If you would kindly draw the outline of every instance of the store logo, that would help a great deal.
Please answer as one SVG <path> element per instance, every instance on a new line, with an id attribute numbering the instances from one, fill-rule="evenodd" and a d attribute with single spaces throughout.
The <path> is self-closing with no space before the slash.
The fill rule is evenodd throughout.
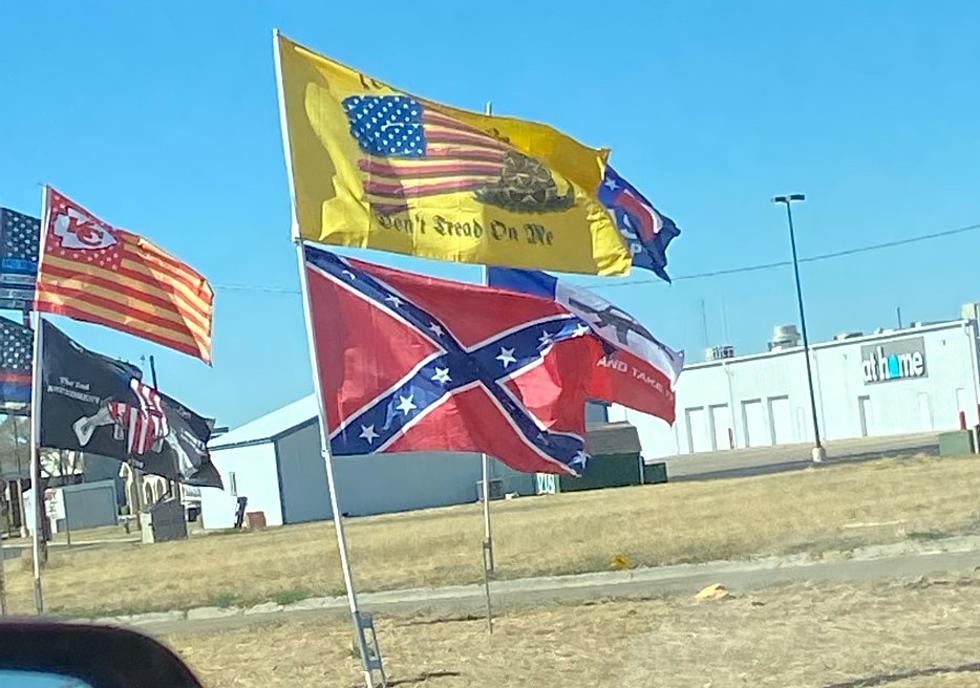
<path id="1" fill-rule="evenodd" d="M 927 377 L 923 337 L 919 337 L 878 345 L 861 347 L 861 358 L 864 383 L 868 384 L 902 379 Z"/>

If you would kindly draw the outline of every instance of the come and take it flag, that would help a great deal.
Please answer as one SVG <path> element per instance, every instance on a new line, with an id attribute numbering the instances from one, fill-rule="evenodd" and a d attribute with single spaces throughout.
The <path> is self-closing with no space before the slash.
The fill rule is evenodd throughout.
<path id="1" fill-rule="evenodd" d="M 650 270 L 667 282 L 671 281 L 666 271 L 667 262 L 666 250 L 671 241 L 681 233 L 672 219 L 662 214 L 634 187 L 610 167 L 606 167 L 604 178 L 599 190 L 599 198 L 613 215 L 632 255 L 632 266 Z"/>
<path id="2" fill-rule="evenodd" d="M 0 316 L 0 412 L 8 414 L 24 414 L 28 412 L 31 396 L 33 332 L 28 328 Z"/>
<path id="3" fill-rule="evenodd" d="M 590 326 L 593 332 L 612 348 L 609 354 L 598 361 L 590 377 L 589 394 L 591 399 L 615 403 L 660 417 L 670 423 L 675 421 L 675 385 L 683 365 L 684 353 L 674 351 L 662 343 L 631 315 L 591 291 L 571 285 L 542 272 L 489 267 L 487 273 L 488 285 L 555 300 Z"/>
<path id="4" fill-rule="evenodd" d="M 124 461 L 129 459 L 140 470 L 192 485 L 222 487 L 220 476 L 211 462 L 207 444 L 210 437 L 210 423 L 175 400 L 154 390 L 142 381 L 142 373 L 138 367 L 86 350 L 47 321 L 42 321 L 42 352 L 40 410 L 40 445 L 49 448 L 83 451 Z"/>
<path id="5" fill-rule="evenodd" d="M 67 197 L 47 187 L 43 249 L 40 260 L 35 301 L 35 309 L 102 325 L 144 338 L 210 362 L 213 312 L 213 291 L 207 280 L 192 268 L 173 257 L 142 237 L 104 222 Z"/>
<path id="6" fill-rule="evenodd" d="M 299 237 L 316 242 L 377 249 L 443 260 L 608 275 L 629 273 L 630 253 L 610 215 L 596 197 L 608 152 L 587 147 L 546 125 L 509 118 L 475 114 L 409 95 L 276 35 L 284 136 Z"/>
<path id="7" fill-rule="evenodd" d="M 584 323 L 554 301 L 486 287 L 427 277 L 337 256 L 307 245 L 305 251 L 311 318 L 331 451 L 337 455 L 430 450 L 487 452 L 518 471 L 579 474 L 587 459 L 584 411 L 589 373 L 602 355 L 602 347 Z"/>

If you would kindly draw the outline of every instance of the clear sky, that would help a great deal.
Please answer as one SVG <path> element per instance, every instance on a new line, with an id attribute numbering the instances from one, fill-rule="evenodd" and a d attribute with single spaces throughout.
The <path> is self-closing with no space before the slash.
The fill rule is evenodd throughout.
<path id="1" fill-rule="evenodd" d="M 591 145 L 610 146 L 616 168 L 678 222 L 684 233 L 669 249 L 670 273 L 681 275 L 786 259 L 789 253 L 785 214 L 768 201 L 776 193 L 805 192 L 808 200 L 794 209 L 801 256 L 980 223 L 980 4 L 973 2 L 764 3 L 646 2 L 350 3 L 328 2 L 0 2 L 0 205 L 38 214 L 41 182 L 50 183 L 110 221 L 143 234 L 205 273 L 216 286 L 215 367 L 97 326 L 60 322 L 83 345 L 136 362 L 143 354 L 155 353 L 162 388 L 200 412 L 234 426 L 312 391 L 294 251 L 289 239 L 289 200 L 280 136 L 272 54 L 271 28 L 395 85 L 453 105 L 479 110 L 491 98 L 496 112 L 547 121 Z M 977 265 L 980 232 L 801 266 L 812 339 L 826 339 L 839 332 L 894 326 L 899 305 L 906 321 L 958 318 L 960 303 L 980 299 Z M 774 324 L 797 322 L 791 269 L 778 269 L 665 284 L 630 284 L 649 272 L 623 280 L 575 277 L 639 316 L 655 334 L 697 362 L 704 347 L 703 300 L 709 344 L 731 343 L 742 353 L 764 350 Z M 371 254 L 370 259 L 461 279 L 478 279 L 478 268 Z"/>

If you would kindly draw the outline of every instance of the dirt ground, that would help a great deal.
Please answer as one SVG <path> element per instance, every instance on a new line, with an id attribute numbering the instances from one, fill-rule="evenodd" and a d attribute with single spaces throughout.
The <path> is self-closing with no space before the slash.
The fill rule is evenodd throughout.
<path id="1" fill-rule="evenodd" d="M 905 688 L 980 686 L 980 570 L 973 575 L 856 585 L 799 585 L 742 593 L 723 601 L 696 601 L 693 596 L 507 611 L 496 623 L 494 635 L 488 637 L 483 619 L 378 618 L 379 642 L 392 685 L 452 688 L 555 686 L 718 688 L 736 686 L 859 688 L 874 686 Z M 280 623 L 209 634 L 191 632 L 165 638 L 197 671 L 208 688 L 358 686 L 360 665 L 353 659 L 350 627 L 340 620 Z"/>
<path id="2" fill-rule="evenodd" d="M 608 570 L 617 555 L 630 567 L 848 549 L 858 546 L 980 532 L 980 458 L 889 459 L 758 477 L 658 485 L 516 499 L 492 504 L 499 579 Z M 243 606 L 271 600 L 284 604 L 308 597 L 343 593 L 332 523 L 317 523 L 255 531 L 238 531 L 194 536 L 185 541 L 152 545 L 122 542 L 86 547 L 54 548 L 44 578 L 46 602 L 51 613 L 98 616 L 201 606 Z M 471 505 L 349 520 L 348 529 L 355 580 L 362 591 L 480 582 L 482 578 L 482 517 L 479 505 Z M 16 614 L 33 611 L 30 558 L 7 561 L 10 605 Z M 74 539 L 84 541 L 88 534 L 79 532 Z"/>

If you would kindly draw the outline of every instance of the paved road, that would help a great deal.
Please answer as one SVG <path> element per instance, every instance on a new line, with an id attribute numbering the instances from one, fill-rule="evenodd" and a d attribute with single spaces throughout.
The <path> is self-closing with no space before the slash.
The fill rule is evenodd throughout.
<path id="1" fill-rule="evenodd" d="M 614 598 L 619 599 L 640 598 L 669 593 L 693 594 L 707 585 L 722 582 L 734 591 L 762 588 L 785 583 L 863 581 L 894 578 L 912 578 L 930 574 L 971 572 L 980 568 L 980 538 L 953 538 L 916 551 L 902 551 L 903 545 L 873 548 L 852 558 L 813 562 L 797 559 L 775 558 L 753 562 L 725 562 L 694 565 L 683 565 L 628 571 L 502 581 L 492 583 L 493 604 L 496 608 Z M 216 630 L 246 626 L 259 622 L 343 616 L 346 612 L 346 599 L 336 597 L 302 602 L 283 609 L 270 605 L 218 618 L 175 619 L 160 615 L 135 624 L 141 629 L 154 634 Z M 370 593 L 359 596 L 362 608 L 375 613 L 482 614 L 486 606 L 483 585 L 436 588 Z"/>
<path id="2" fill-rule="evenodd" d="M 811 443 L 775 446 L 679 455 L 665 458 L 670 480 L 701 480 L 705 479 L 738 477 L 806 468 L 814 465 L 810 459 Z M 919 453 L 938 454 L 938 433 L 932 432 L 880 437 L 873 437 L 831 441 L 826 443 L 828 463 L 865 460 L 887 455 L 910 455 Z"/>

